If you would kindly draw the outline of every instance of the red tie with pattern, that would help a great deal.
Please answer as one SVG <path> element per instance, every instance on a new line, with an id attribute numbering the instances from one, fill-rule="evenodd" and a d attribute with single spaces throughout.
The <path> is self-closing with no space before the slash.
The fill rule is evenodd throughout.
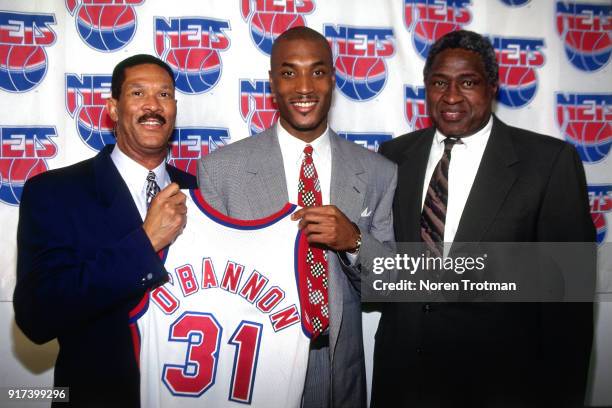
<path id="1" fill-rule="evenodd" d="M 308 244 L 305 257 L 301 257 L 302 263 L 299 276 L 300 300 L 305 318 L 305 327 L 311 334 L 311 339 L 315 339 L 319 335 L 328 327 L 329 321 L 328 298 L 328 264 L 326 250 Z M 304 156 L 301 167 L 298 188 L 298 204 L 303 207 L 322 206 L 322 196 L 320 184 L 312 157 L 313 147 L 307 144 L 304 149 Z"/>

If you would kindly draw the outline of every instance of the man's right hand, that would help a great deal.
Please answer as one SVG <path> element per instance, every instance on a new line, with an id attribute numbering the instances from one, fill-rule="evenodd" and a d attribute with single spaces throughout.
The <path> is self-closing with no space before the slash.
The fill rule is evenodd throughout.
<path id="1" fill-rule="evenodd" d="M 159 251 L 174 241 L 181 232 L 186 224 L 186 215 L 187 211 L 186 202 L 186 196 L 180 190 L 177 183 L 172 183 L 160 191 L 152 201 L 148 210 L 143 226 L 144 230 L 150 241 L 155 251 Z"/>

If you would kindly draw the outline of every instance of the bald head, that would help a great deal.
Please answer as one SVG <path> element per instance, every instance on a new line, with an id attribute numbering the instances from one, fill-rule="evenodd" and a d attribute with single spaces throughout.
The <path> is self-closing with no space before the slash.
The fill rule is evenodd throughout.
<path id="1" fill-rule="evenodd" d="M 320 47 L 325 50 L 328 60 L 329 65 L 333 67 L 333 56 L 332 51 L 326 38 L 318 32 L 308 27 L 302 26 L 291 28 L 281 34 L 280 36 L 276 38 L 272 46 L 271 55 L 271 65 L 273 65 L 278 58 L 277 54 L 280 46 L 284 43 L 299 40 L 311 41 L 320 44 Z"/>

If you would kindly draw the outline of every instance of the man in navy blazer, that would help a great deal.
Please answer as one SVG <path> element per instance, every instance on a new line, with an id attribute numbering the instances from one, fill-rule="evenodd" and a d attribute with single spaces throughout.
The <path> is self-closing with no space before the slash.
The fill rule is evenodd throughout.
<path id="1" fill-rule="evenodd" d="M 441 219 L 443 240 L 448 243 L 545 242 L 594 243 L 595 231 L 590 217 L 584 170 L 575 149 L 564 141 L 506 125 L 491 112 L 498 85 L 498 66 L 492 44 L 477 33 L 461 30 L 444 35 L 431 47 L 424 70 L 428 112 L 435 126 L 405 135 L 383 144 L 380 153 L 398 164 L 398 181 L 393 207 L 396 242 L 419 242 L 431 237 L 425 215 Z M 496 408 L 501 407 L 583 407 L 593 328 L 592 303 L 565 303 L 407 302 L 384 304 L 376 338 L 373 379 L 372 407 Z M 449 159 L 447 183 L 431 183 L 436 165 L 444 153 L 446 139 L 457 139 Z M 448 207 L 429 205 L 432 191 L 447 191 Z M 593 278 L 587 266 L 571 271 L 588 283 Z"/>
<path id="2" fill-rule="evenodd" d="M 112 78 L 112 96 L 106 104 L 115 126 L 116 145 L 109 145 L 94 157 L 71 166 L 46 172 L 29 180 L 24 188 L 21 200 L 18 233 L 17 283 L 14 295 L 16 323 L 32 341 L 41 344 L 57 337 L 60 348 L 55 368 L 54 386 L 70 388 L 70 406 L 98 407 L 139 406 L 139 370 L 128 319 L 129 312 L 148 290 L 165 282 L 168 275 L 157 253 L 173 241 L 181 232 L 186 222 L 185 197 L 178 188 L 196 188 L 195 177 L 165 164 L 169 138 L 174 127 L 176 112 L 173 71 L 162 61 L 149 55 L 137 55 L 124 60 L 115 67 Z M 148 178 L 151 174 L 161 189 L 154 199 Z"/>

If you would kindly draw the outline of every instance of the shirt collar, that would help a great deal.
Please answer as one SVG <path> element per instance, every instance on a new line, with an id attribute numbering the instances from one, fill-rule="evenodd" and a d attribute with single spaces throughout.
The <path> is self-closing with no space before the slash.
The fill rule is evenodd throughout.
<path id="1" fill-rule="evenodd" d="M 327 157 L 331 149 L 329 134 L 329 125 L 327 125 L 326 129 L 321 135 L 311 142 L 307 143 L 290 134 L 281 124 L 279 120 L 276 125 L 276 129 L 282 152 L 291 152 L 291 156 L 296 158 L 296 163 L 301 163 L 304 148 L 309 143 L 313 148 L 313 155 L 315 159 Z"/>
<path id="2" fill-rule="evenodd" d="M 492 128 L 493 119 L 493 115 L 491 115 L 487 123 L 484 127 L 474 134 L 468 137 L 461 138 L 461 144 L 457 144 L 456 146 L 462 146 L 465 148 L 471 148 L 486 145 Z M 435 136 L 435 141 L 439 144 L 443 143 L 447 137 L 441 133 L 438 129 L 436 129 Z"/>
<path id="3" fill-rule="evenodd" d="M 122 152 L 118 145 L 115 146 L 111 154 L 111 158 L 120 174 L 128 186 L 137 190 L 146 185 L 146 180 L 149 170 Z M 161 189 L 171 183 L 165 166 L 165 162 L 161 162 L 156 168 L 152 169 L 156 176 L 156 181 Z"/>

